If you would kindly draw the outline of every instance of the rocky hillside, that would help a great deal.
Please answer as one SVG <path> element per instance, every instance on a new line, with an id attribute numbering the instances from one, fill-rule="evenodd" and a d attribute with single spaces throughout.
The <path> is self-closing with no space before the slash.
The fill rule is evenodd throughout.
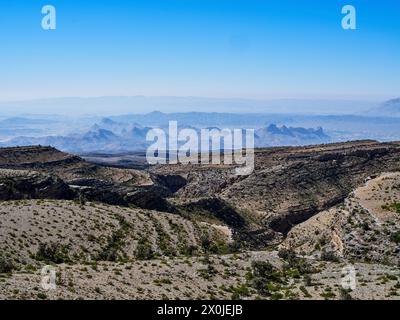
<path id="1" fill-rule="evenodd" d="M 36 195 L 33 189 L 27 188 L 23 191 L 14 195 L 15 199 L 33 198 L 64 199 L 83 199 L 97 201 L 117 205 L 133 205 L 144 208 L 170 211 L 168 205 L 162 198 L 170 193 L 164 186 L 155 184 L 148 173 L 141 171 L 124 169 L 100 167 L 89 163 L 79 157 L 64 153 L 50 147 L 22 147 L 18 148 L 0 148 L 0 171 L 4 171 L 0 177 L 9 176 L 5 178 L 5 184 L 14 184 L 18 191 L 18 181 L 23 175 L 30 176 L 31 181 L 36 179 L 31 175 L 34 171 L 38 180 L 35 184 L 41 184 L 39 180 L 44 178 L 53 179 L 55 183 L 59 183 L 60 179 L 64 182 L 64 187 L 70 190 L 64 190 L 62 198 L 57 192 L 52 193 L 50 189 L 57 189 L 57 186 L 47 187 L 48 191 L 45 197 Z M 18 177 L 12 177 L 5 169 L 19 170 Z M 7 199 L 6 195 L 0 193 L 0 198 Z"/>
<path id="2" fill-rule="evenodd" d="M 63 153 L 55 149 L 46 147 L 12 148 L 0 149 L 0 164 L 1 178 L 0 198 L 5 200 L 12 199 L 46 198 L 55 199 L 73 199 L 102 202 L 107 204 L 129 206 L 179 214 L 184 217 L 194 217 L 200 221 L 217 223 L 229 226 L 233 232 L 235 240 L 242 246 L 253 248 L 262 248 L 280 241 L 294 226 L 307 220 L 316 214 L 343 202 L 354 189 L 363 184 L 366 179 L 384 172 L 400 171 L 400 143 L 379 143 L 372 140 L 347 143 L 301 147 L 258 149 L 256 152 L 254 172 L 248 176 L 235 176 L 234 166 L 184 166 L 176 165 L 156 166 L 146 170 L 110 168 L 91 164 L 78 157 Z"/>
<path id="3" fill-rule="evenodd" d="M 13 264 L 25 266 L 37 265 L 38 261 L 46 261 L 58 263 L 86 263 L 97 260 L 106 261 L 123 261 L 135 259 L 148 259 L 162 256 L 197 255 L 204 253 L 204 247 L 206 240 L 210 248 L 228 247 L 230 240 L 229 234 L 219 227 L 211 224 L 199 223 L 174 215 L 141 209 L 132 209 L 93 203 L 80 203 L 71 201 L 33 200 L 3 201 L 0 211 L 1 218 L 0 251 L 4 256 L 13 256 Z"/>
<path id="4" fill-rule="evenodd" d="M 192 166 L 180 167 L 168 166 L 152 168 L 152 174 L 180 175 L 187 183 L 175 193 L 170 200 L 181 212 L 191 208 L 190 212 L 197 211 L 227 223 L 240 220 L 232 217 L 241 217 L 241 224 L 231 226 L 241 234 L 246 233 L 246 239 L 250 246 L 262 247 L 268 245 L 273 240 L 279 240 L 290 231 L 292 227 L 307 220 L 319 212 L 341 203 L 357 187 L 362 185 L 366 179 L 384 172 L 400 171 L 400 143 L 379 143 L 372 141 L 355 142 L 305 147 L 257 149 L 255 160 L 255 170 L 250 176 L 235 177 L 233 168 L 209 166 L 200 167 Z M 220 214 L 216 207 L 223 207 L 228 216 Z M 216 205 L 210 207 L 210 201 Z"/>
<path id="5" fill-rule="evenodd" d="M 350 194 L 343 204 L 319 213 L 312 218 L 303 223 L 298 225 L 291 230 L 282 245 L 310 255 L 320 256 L 327 252 L 332 252 L 338 257 L 361 261 L 398 265 L 400 266 L 400 172 L 386 173 L 370 180 Z"/>
<path id="6" fill-rule="evenodd" d="M 251 298 L 274 299 L 396 299 L 400 294 L 400 143 L 358 142 L 301 147 L 256 149 L 255 171 L 248 176 L 236 176 L 233 165 L 162 165 L 140 170 L 105 167 L 89 163 L 78 157 L 47 147 L 0 148 L 0 297 L 21 299 L 106 298 L 247 299 Z M 49 264 L 56 266 L 58 274 L 56 292 L 45 292 L 39 287 L 41 267 Z M 356 270 L 357 286 L 350 291 L 341 287 L 344 267 L 350 266 Z"/>

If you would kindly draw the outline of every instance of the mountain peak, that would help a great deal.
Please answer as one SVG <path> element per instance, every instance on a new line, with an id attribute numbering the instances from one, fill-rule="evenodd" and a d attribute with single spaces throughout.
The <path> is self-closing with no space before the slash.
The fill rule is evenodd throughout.
<path id="1" fill-rule="evenodd" d="M 100 122 L 101 124 L 108 125 L 113 125 L 117 124 L 116 122 L 109 118 L 102 118 Z"/>
<path id="2" fill-rule="evenodd" d="M 386 101 L 376 108 L 373 109 L 368 113 L 377 116 L 396 117 L 400 117 L 400 97 L 396 98 Z"/>

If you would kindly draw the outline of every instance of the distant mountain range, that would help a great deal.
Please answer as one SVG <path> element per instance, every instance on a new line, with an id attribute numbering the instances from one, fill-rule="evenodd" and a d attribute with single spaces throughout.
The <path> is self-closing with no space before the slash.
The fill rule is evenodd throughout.
<path id="1" fill-rule="evenodd" d="M 52 146 L 64 151 L 77 153 L 100 152 L 114 153 L 132 151 L 144 151 L 152 142 L 146 142 L 146 136 L 151 127 L 145 127 L 135 123 L 131 124 L 118 122 L 112 120 L 108 118 L 104 118 L 100 122 L 95 124 L 86 132 L 78 134 L 37 137 L 17 137 L 0 143 L 0 146 L 17 146 L 40 145 Z M 331 140 L 329 136 L 325 134 L 322 128 L 313 129 L 288 127 L 284 126 L 279 127 L 274 124 L 256 130 L 255 139 L 255 143 L 256 147 L 315 144 L 328 142 Z M 190 127 L 198 132 L 200 132 L 200 128 Z M 206 129 L 220 129 L 216 127 L 209 127 Z"/>
<path id="2" fill-rule="evenodd" d="M 274 113 L 287 114 L 291 113 L 302 114 L 356 114 L 375 107 L 379 102 L 359 100 L 331 99 L 266 99 L 262 100 L 241 98 L 226 98 L 159 96 L 108 96 L 106 97 L 98 97 L 84 98 L 74 97 L 43 99 L 20 101 L 0 102 L 0 115 L 15 115 L 16 110 L 20 113 L 48 114 L 77 115 L 97 114 L 103 116 L 108 116 L 112 114 L 119 114 L 146 113 L 150 110 L 158 110 L 165 113 L 188 112 L 199 109 L 203 112 L 236 113 Z"/>
<path id="3" fill-rule="evenodd" d="M 177 121 L 179 128 L 192 128 L 198 131 L 202 128 L 237 129 L 243 129 L 250 128 L 255 130 L 255 147 L 305 145 L 366 139 L 372 139 L 380 141 L 393 141 L 400 140 L 400 97 L 386 102 L 361 114 L 345 115 L 333 115 L 281 113 L 233 113 L 199 112 L 166 113 L 158 111 L 154 111 L 147 113 L 133 113 L 103 117 L 99 115 L 91 115 L 81 116 L 72 112 L 70 116 L 47 114 L 28 114 L 9 117 L 0 117 L 0 146 L 50 145 L 67 152 L 78 153 L 98 152 L 111 153 L 146 150 L 149 144 L 146 140 L 146 136 L 149 130 L 155 127 L 167 130 L 169 121 Z M 192 102 L 200 103 L 200 99 L 191 99 Z M 97 101 L 112 101 L 104 98 Z M 132 101 L 127 97 L 124 101 Z M 78 104 L 79 100 L 72 100 Z M 142 101 L 155 101 L 150 99 Z M 182 99 L 181 103 L 188 100 Z M 173 99 L 168 101 L 172 103 Z"/>
<path id="4" fill-rule="evenodd" d="M 396 98 L 396 99 L 389 100 L 383 103 L 379 106 L 370 110 L 368 113 L 370 115 L 379 116 L 396 117 L 400 117 L 400 98 Z"/>
<path id="5" fill-rule="evenodd" d="M 291 145 L 295 146 L 313 144 L 326 143 L 331 141 L 331 138 L 325 133 L 321 127 L 315 129 L 311 128 L 293 127 L 288 127 L 284 126 L 279 127 L 274 124 L 272 124 L 265 128 L 262 128 L 256 131 L 256 147 L 275 146 L 286 146 Z"/>

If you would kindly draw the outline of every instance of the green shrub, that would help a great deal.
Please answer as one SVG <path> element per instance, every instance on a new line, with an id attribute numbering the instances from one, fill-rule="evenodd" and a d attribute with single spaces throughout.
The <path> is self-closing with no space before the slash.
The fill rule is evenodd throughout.
<path id="1" fill-rule="evenodd" d="M 335 254 L 333 251 L 323 251 L 321 254 L 321 260 L 326 261 L 334 262 L 338 262 L 339 260 L 339 259 Z"/>
<path id="2" fill-rule="evenodd" d="M 277 290 L 278 286 L 275 284 L 280 284 L 285 282 L 284 275 L 271 264 L 269 262 L 261 261 L 252 261 L 252 279 L 249 281 L 252 287 L 257 290 L 258 294 L 265 296 L 271 296 L 272 293 Z"/>
<path id="3" fill-rule="evenodd" d="M 135 253 L 135 257 L 139 260 L 149 260 L 153 258 L 154 257 L 154 253 L 151 246 L 146 239 L 142 238 L 143 239 L 140 239 L 137 247 Z"/>
<path id="4" fill-rule="evenodd" d="M 305 297 L 309 298 L 312 297 L 308 291 L 304 286 L 300 286 L 300 290 L 301 290 Z"/>
<path id="5" fill-rule="evenodd" d="M 37 296 L 37 298 L 43 300 L 47 299 L 47 295 L 43 293 L 38 293 Z"/>
<path id="6" fill-rule="evenodd" d="M 312 280 L 310 275 L 306 274 L 304 277 L 304 284 L 307 288 L 308 287 L 312 286 Z"/>
<path id="7" fill-rule="evenodd" d="M 278 256 L 282 259 L 285 260 L 286 264 L 284 268 L 288 273 L 289 277 L 291 274 L 293 277 L 297 277 L 300 275 L 305 275 L 313 272 L 313 270 L 310 264 L 303 258 L 297 257 L 296 253 L 291 249 L 282 249 L 278 252 Z"/>
<path id="8" fill-rule="evenodd" d="M 126 234 L 130 227 L 129 223 L 127 223 L 124 217 L 118 215 L 115 217 L 119 220 L 120 228 L 112 233 L 112 234 L 108 239 L 108 241 L 106 245 L 99 254 L 97 260 L 109 261 L 114 262 L 118 260 L 118 259 L 123 260 L 121 257 L 121 254 L 124 255 L 123 250 L 122 250 L 125 243 L 124 239 L 125 239 Z"/>
<path id="9" fill-rule="evenodd" d="M 388 205 L 384 205 L 381 207 L 385 210 L 389 211 L 393 211 L 397 213 L 400 213 L 400 203 L 395 203 Z"/>
<path id="10" fill-rule="evenodd" d="M 391 241 L 392 241 L 398 244 L 399 242 L 400 244 L 400 231 L 398 231 L 394 233 L 391 236 Z"/>
<path id="11" fill-rule="evenodd" d="M 211 279 L 218 273 L 216 269 L 210 264 L 209 263 L 206 269 L 199 269 L 198 272 L 199 276 L 207 280 L 209 280 Z"/>
<path id="12" fill-rule="evenodd" d="M 341 288 L 339 290 L 340 300 L 353 300 L 352 296 L 350 294 L 351 290 L 350 289 L 348 290 Z"/>
<path id="13" fill-rule="evenodd" d="M 195 255 L 198 250 L 198 248 L 196 246 L 192 245 L 182 245 L 180 248 L 180 253 L 186 256 L 191 256 Z"/>
<path id="14" fill-rule="evenodd" d="M 13 271 L 14 267 L 13 263 L 8 259 L 4 258 L 5 257 L 0 256 L 0 274 L 7 273 L 11 273 Z"/>
<path id="15" fill-rule="evenodd" d="M 275 267 L 270 263 L 269 262 L 261 261 L 253 261 L 252 264 L 252 268 L 254 277 L 258 277 L 267 279 L 271 279 L 272 277 L 271 275 L 276 271 Z"/>
<path id="16" fill-rule="evenodd" d="M 286 261 L 288 261 L 292 260 L 296 258 L 296 253 L 291 249 L 286 249 L 284 248 L 279 250 L 278 255 L 280 258 Z"/>
<path id="17" fill-rule="evenodd" d="M 55 263 L 58 264 L 63 263 L 67 263 L 71 262 L 71 260 L 68 255 L 69 248 L 65 245 L 63 245 L 58 243 L 54 243 L 50 242 L 52 243 L 40 243 L 36 254 L 34 257 L 36 260 Z"/>

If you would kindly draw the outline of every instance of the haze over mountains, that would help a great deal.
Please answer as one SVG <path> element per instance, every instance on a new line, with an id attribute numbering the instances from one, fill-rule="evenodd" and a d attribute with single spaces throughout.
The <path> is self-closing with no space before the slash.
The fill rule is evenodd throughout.
<path id="1" fill-rule="evenodd" d="M 377 116 L 399 117 L 400 117 L 400 98 L 396 98 L 396 99 L 389 100 L 385 102 L 379 106 L 369 111 L 369 114 Z"/>
<path id="2" fill-rule="evenodd" d="M 89 128 L 86 132 L 74 134 L 70 134 L 65 136 L 60 135 L 39 137 L 33 137 L 21 136 L 10 139 L 0 143 L 0 146 L 18 146 L 41 145 L 47 145 L 55 147 L 65 151 L 80 153 L 97 152 L 106 152 L 110 153 L 134 151 L 144 151 L 154 141 L 146 141 L 146 136 L 151 127 L 142 126 L 138 124 L 122 123 L 116 122 L 108 118 L 104 118 L 98 123 Z M 322 128 L 314 129 L 296 128 L 283 126 L 278 128 L 274 123 L 266 127 L 261 128 L 255 131 L 255 143 L 256 147 L 290 145 L 297 145 L 323 143 L 330 141 L 330 137 L 324 133 Z M 194 129 L 200 134 L 200 129 L 192 127 Z M 209 129 L 219 129 L 214 127 Z M 168 128 L 164 129 L 168 132 Z"/>
<path id="3" fill-rule="evenodd" d="M 169 121 L 177 121 L 179 128 L 192 128 L 198 131 L 203 128 L 217 128 L 255 129 L 255 147 L 282 146 L 296 146 L 364 139 L 373 139 L 381 141 L 400 140 L 399 126 L 400 122 L 400 99 L 395 99 L 372 106 L 368 104 L 347 105 L 343 101 L 337 102 L 338 106 L 333 112 L 324 115 L 327 104 L 315 101 L 299 113 L 294 112 L 301 102 L 286 102 L 286 109 L 275 109 L 260 101 L 241 99 L 226 99 L 155 97 L 127 97 L 123 98 L 106 97 L 100 98 L 81 99 L 77 98 L 40 100 L 23 102 L 15 102 L 14 117 L 0 116 L 0 146 L 50 145 L 64 151 L 81 154 L 93 152 L 114 153 L 137 151 L 144 151 L 151 142 L 146 141 L 147 132 L 152 128 L 163 128 L 167 133 Z M 229 112 L 173 112 L 169 113 L 158 111 L 117 115 L 124 110 L 146 110 L 152 106 L 150 110 L 167 109 L 192 109 L 221 111 L 226 109 L 230 105 Z M 39 104 L 43 107 L 35 106 L 37 114 L 22 114 L 32 103 Z M 60 114 L 39 114 L 40 111 L 48 110 L 52 105 L 54 111 L 61 110 Z M 306 114 L 309 110 L 318 111 L 314 103 L 319 103 L 320 114 Z M 94 109 L 95 104 L 98 112 L 86 115 L 81 114 Z M 101 114 L 107 110 L 113 114 L 104 118 Z M 6 114 L 6 109 L 1 108 L 2 114 Z M 361 105 L 365 108 L 364 112 L 360 112 Z M 265 109 L 276 112 L 261 112 Z M 66 111 L 70 112 L 68 116 L 62 114 Z M 81 112 L 75 112 L 79 105 Z M 240 109 L 243 113 L 234 113 Z M 116 101 L 116 105 L 109 106 Z M 306 104 L 305 99 L 301 104 Z M 0 103 L 0 108 L 5 105 Z M 251 112 L 258 109 L 257 113 Z M 281 100 L 276 102 L 285 103 Z"/>
<path id="4" fill-rule="evenodd" d="M 200 112 L 243 113 L 321 114 L 325 115 L 340 114 L 359 114 L 380 105 L 378 101 L 335 99 L 278 99 L 262 100 L 238 98 L 181 97 L 165 96 L 114 96 L 108 97 L 76 98 L 54 98 L 18 101 L 0 101 L 0 115 L 15 115 L 16 111 L 21 114 L 43 114 L 80 115 L 94 114 L 105 116 L 112 114 L 130 114 L 147 113 L 153 110 L 158 110 L 165 113 L 188 112 L 196 110 Z"/>

